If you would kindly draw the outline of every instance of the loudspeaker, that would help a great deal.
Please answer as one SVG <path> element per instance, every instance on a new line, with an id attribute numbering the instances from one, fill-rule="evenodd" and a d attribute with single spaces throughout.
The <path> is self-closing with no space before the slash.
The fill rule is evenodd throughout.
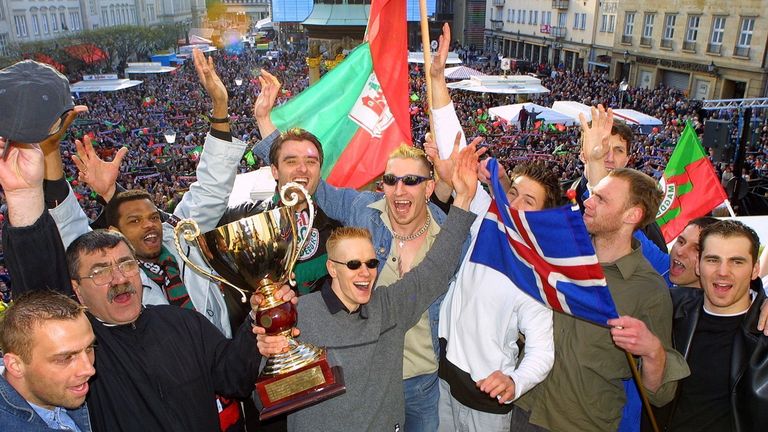
<path id="1" fill-rule="evenodd" d="M 714 149 L 713 162 L 730 162 L 731 147 L 729 139 L 730 133 L 730 121 L 724 120 L 707 120 L 705 123 L 703 139 L 703 147 Z"/>

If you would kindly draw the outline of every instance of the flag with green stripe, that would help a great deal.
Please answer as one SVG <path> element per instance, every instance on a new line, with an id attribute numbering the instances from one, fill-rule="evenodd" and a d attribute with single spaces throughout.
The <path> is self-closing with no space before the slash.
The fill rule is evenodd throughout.
<path id="1" fill-rule="evenodd" d="M 691 219 L 706 215 L 727 199 L 725 192 L 719 181 L 714 169 L 691 124 L 687 123 L 669 160 L 660 183 L 664 195 L 657 214 L 657 222 L 660 226 L 666 242 L 671 242 L 680 234 Z"/>
<path id="2" fill-rule="evenodd" d="M 365 42 L 350 53 L 345 60 L 300 94 L 272 112 L 272 120 L 279 130 L 295 127 L 306 129 L 318 137 L 323 146 L 324 160 L 321 174 L 330 183 L 337 186 L 358 188 L 368 183 L 384 171 L 387 159 L 392 150 L 402 143 L 411 144 L 407 55 L 406 0 L 372 0 Z"/>

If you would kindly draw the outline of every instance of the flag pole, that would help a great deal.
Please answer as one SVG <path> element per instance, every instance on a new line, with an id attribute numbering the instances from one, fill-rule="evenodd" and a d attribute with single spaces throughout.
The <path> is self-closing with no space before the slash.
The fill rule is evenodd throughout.
<path id="1" fill-rule="evenodd" d="M 636 383 L 644 406 L 654 432 L 660 432 L 650 404 L 646 390 L 642 382 L 642 379 L 638 370 L 636 361 L 630 352 L 625 351 L 626 356 L 634 379 Z"/>
<path id="2" fill-rule="evenodd" d="M 433 131 L 434 131 L 432 115 L 432 110 L 433 104 L 431 84 L 431 76 L 430 74 L 432 57 L 429 36 L 429 30 L 427 18 L 427 7 L 426 0 L 419 0 L 421 36 L 424 62 L 423 70 L 425 75 L 427 103 L 427 107 L 426 111 L 429 119 L 429 130 L 434 135 Z M 449 41 L 445 43 L 451 43 Z"/>
<path id="3" fill-rule="evenodd" d="M 724 202 L 725 205 L 728 210 L 731 217 L 735 219 L 736 215 L 728 199 L 727 198 Z"/>

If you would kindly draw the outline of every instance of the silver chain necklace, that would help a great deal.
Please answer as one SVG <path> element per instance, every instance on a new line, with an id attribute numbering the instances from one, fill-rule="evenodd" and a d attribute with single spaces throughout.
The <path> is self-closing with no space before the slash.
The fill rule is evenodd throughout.
<path id="1" fill-rule="evenodd" d="M 399 240 L 398 244 L 400 248 L 403 248 L 405 242 L 413 240 L 423 235 L 428 229 L 431 223 L 431 218 L 429 212 L 427 212 L 427 217 L 425 223 L 419 230 L 412 234 L 406 236 L 398 234 L 393 229 L 392 233 L 393 237 Z"/>

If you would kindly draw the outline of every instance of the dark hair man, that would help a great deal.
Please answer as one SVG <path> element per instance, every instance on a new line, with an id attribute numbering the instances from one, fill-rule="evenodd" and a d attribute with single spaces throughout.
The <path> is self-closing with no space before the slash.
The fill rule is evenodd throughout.
<path id="1" fill-rule="evenodd" d="M 48 291 L 26 293 L 19 296 L 5 313 L 0 323 L 0 342 L 5 370 L 0 379 L 0 422 L 5 430 L 58 430 L 65 429 L 83 432 L 91 431 L 91 426 L 85 401 L 89 388 L 89 380 L 94 374 L 94 350 L 95 338 L 90 324 L 85 314 L 85 308 L 64 295 Z"/>
<path id="2" fill-rule="evenodd" d="M 765 391 L 768 386 L 768 337 L 760 332 L 756 326 L 761 306 L 766 298 L 758 276 L 759 268 L 757 259 L 759 239 L 754 230 L 736 220 L 723 220 L 705 227 L 700 234 L 700 251 L 696 271 L 699 276 L 701 288 L 676 287 L 671 290 L 675 310 L 673 328 L 675 346 L 684 356 L 691 369 L 691 376 L 681 381 L 676 399 L 657 416 L 669 431 L 725 432 L 730 431 L 760 431 L 768 424 L 768 395 Z"/>

